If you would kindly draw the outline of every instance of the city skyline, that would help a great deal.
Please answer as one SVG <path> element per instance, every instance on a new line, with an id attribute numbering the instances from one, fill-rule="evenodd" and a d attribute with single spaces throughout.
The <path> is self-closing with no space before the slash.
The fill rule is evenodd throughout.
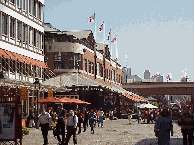
<path id="1" fill-rule="evenodd" d="M 194 5 L 193 1 L 184 2 L 180 0 L 178 1 L 174 0 L 170 1 L 167 0 L 158 2 L 153 0 L 147 1 L 127 1 L 120 3 L 117 1 L 97 1 L 92 2 L 88 0 L 81 1 L 75 0 L 69 0 L 61 1 L 63 0 L 53 1 L 49 0 L 45 2 L 45 23 L 51 23 L 56 28 L 64 31 L 77 30 L 92 30 L 94 34 L 94 22 L 87 23 L 87 18 L 93 15 L 95 10 L 96 32 L 96 43 L 104 42 L 104 38 L 106 39 L 111 27 L 111 40 L 117 36 L 118 57 L 119 63 L 124 67 L 126 66 L 125 61 L 125 55 L 127 55 L 127 66 L 130 67 L 133 75 L 137 75 L 143 78 L 144 76 L 144 70 L 149 69 L 152 76 L 158 72 L 165 77 L 171 73 L 172 77 L 172 81 L 180 81 L 181 77 L 186 74 L 181 70 L 185 70 L 191 81 L 194 81 L 194 59 L 193 61 L 194 53 L 193 54 L 194 46 L 193 41 L 194 29 L 193 27 L 194 23 Z M 116 43 L 112 43 L 112 58 L 115 59 L 116 55 Z M 105 37 L 103 31 L 99 32 L 98 30 L 104 21 L 105 25 Z M 108 44 L 110 49 L 110 41 L 105 40 Z M 64 18 L 60 18 L 63 13 Z"/>

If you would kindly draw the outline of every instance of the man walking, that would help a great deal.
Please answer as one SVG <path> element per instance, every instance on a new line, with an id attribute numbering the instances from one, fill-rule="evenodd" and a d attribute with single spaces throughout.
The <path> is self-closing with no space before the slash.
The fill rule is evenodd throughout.
<path id="1" fill-rule="evenodd" d="M 56 128 L 58 131 L 57 138 L 59 142 L 59 144 L 63 144 L 65 140 L 65 119 L 66 111 L 67 110 L 63 109 L 63 104 L 61 104 L 57 107 L 59 107 L 58 116 L 57 125 L 56 123 Z M 62 140 L 60 137 L 60 133 L 62 136 Z"/>
<path id="2" fill-rule="evenodd" d="M 88 123 L 88 117 L 89 113 L 87 109 L 85 109 L 84 117 L 83 128 L 84 126 L 84 131 L 83 132 L 87 131 L 86 130 L 86 126 L 89 126 L 87 125 Z"/>
<path id="3" fill-rule="evenodd" d="M 103 127 L 103 118 L 104 112 L 103 112 L 101 107 L 98 111 L 98 115 L 99 119 L 98 126 L 98 128 L 100 123 L 101 123 L 101 127 Z"/>
<path id="4" fill-rule="evenodd" d="M 47 135 L 48 135 L 48 131 L 52 124 L 52 119 L 49 113 L 45 112 L 44 108 L 43 110 L 42 108 L 42 113 L 43 114 L 39 115 L 38 120 L 38 126 L 41 126 L 42 135 L 44 139 L 44 145 L 47 145 L 48 144 L 48 140 Z"/>
<path id="5" fill-rule="evenodd" d="M 132 112 L 132 110 L 128 109 L 127 113 L 128 115 L 129 124 L 131 124 Z"/>
<path id="6" fill-rule="evenodd" d="M 89 115 L 90 116 L 88 116 L 90 124 L 91 130 L 91 134 L 94 134 L 94 123 L 96 119 L 97 121 L 97 118 L 92 108 Z"/>
<path id="7" fill-rule="evenodd" d="M 78 118 L 75 114 L 74 116 L 74 112 L 75 111 L 71 110 L 69 111 L 69 115 L 67 119 L 67 133 L 65 141 L 65 145 L 68 145 L 68 143 L 72 135 L 73 135 L 73 140 L 74 144 L 77 144 L 76 132 L 78 120 Z"/>

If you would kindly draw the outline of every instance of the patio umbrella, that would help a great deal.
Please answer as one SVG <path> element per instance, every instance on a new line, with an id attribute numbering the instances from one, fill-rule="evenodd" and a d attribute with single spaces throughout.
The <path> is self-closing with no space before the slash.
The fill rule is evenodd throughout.
<path id="1" fill-rule="evenodd" d="M 65 102 L 61 102 L 63 101 L 58 98 L 54 97 L 48 97 L 43 99 L 38 100 L 38 103 L 63 103 Z M 31 102 L 33 103 L 37 103 L 37 101 L 33 101 L 35 102 Z"/>
<path id="2" fill-rule="evenodd" d="M 72 103 L 77 104 L 91 104 L 91 103 L 83 101 L 78 99 L 72 98 L 71 101 L 72 99 Z"/>

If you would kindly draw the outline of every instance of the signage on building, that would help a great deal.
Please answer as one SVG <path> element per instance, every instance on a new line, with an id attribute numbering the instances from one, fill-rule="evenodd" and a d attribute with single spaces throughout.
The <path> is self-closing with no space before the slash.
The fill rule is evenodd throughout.
<path id="1" fill-rule="evenodd" d="M 48 90 L 48 97 L 52 97 L 53 95 L 53 90 Z"/>
<path id="2" fill-rule="evenodd" d="M 27 94 L 28 96 L 27 88 L 25 87 L 21 87 L 20 96 L 22 101 L 23 100 L 27 100 Z"/>
<path id="3" fill-rule="evenodd" d="M 15 139 L 15 103 L 0 103 L 0 139 Z"/>

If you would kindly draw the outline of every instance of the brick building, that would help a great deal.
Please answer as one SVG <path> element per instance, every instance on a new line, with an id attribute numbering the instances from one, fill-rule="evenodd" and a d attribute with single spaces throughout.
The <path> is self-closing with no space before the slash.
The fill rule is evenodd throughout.
<path id="1" fill-rule="evenodd" d="M 45 26 L 45 54 L 48 58 L 47 64 L 56 75 L 64 73 L 68 73 L 73 72 L 71 73 L 79 72 L 79 74 L 83 75 L 91 79 L 106 85 L 113 84 L 122 85 L 122 67 L 115 61 L 111 59 L 109 49 L 107 44 L 99 43 L 95 43 L 92 31 L 91 30 L 71 31 L 61 31 L 54 28 L 48 22 Z"/>

